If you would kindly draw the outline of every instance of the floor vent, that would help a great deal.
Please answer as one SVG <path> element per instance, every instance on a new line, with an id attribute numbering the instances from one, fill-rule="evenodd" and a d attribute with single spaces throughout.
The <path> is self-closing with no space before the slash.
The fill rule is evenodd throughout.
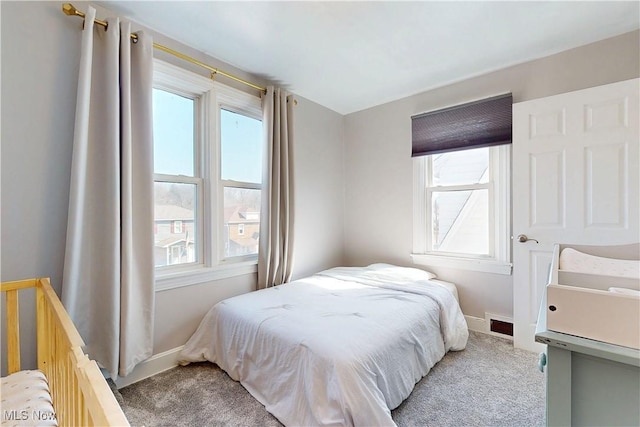
<path id="1" fill-rule="evenodd" d="M 494 319 L 490 319 L 490 331 L 496 333 L 511 336 L 513 336 L 513 323 L 503 321 Z"/>

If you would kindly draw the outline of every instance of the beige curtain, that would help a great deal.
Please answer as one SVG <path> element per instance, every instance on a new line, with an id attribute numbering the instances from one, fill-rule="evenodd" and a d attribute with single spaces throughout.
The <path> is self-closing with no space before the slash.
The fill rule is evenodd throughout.
<path id="1" fill-rule="evenodd" d="M 84 25 L 77 98 L 66 249 L 62 291 L 63 302 L 86 344 L 85 351 L 113 376 L 127 376 L 135 365 L 152 354 L 154 291 L 153 234 L 152 80 L 152 39 L 140 32 L 136 44 L 130 38 L 130 24 L 116 19 L 108 19 L 108 29 L 94 25 L 95 9 L 89 6 Z"/>
<path id="2" fill-rule="evenodd" d="M 265 288 L 288 282 L 291 278 L 293 262 L 293 227 L 294 223 L 293 200 L 293 137 L 292 133 L 293 121 L 293 97 L 279 88 L 268 87 L 263 97 L 263 125 L 266 135 L 266 141 L 262 196 L 258 273 L 258 288 Z"/>

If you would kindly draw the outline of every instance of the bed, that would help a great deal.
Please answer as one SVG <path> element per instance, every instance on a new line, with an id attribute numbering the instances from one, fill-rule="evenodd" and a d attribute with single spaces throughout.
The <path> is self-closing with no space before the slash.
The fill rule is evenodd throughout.
<path id="1" fill-rule="evenodd" d="M 84 343 L 47 278 L 1 283 L 1 291 L 5 295 L 7 344 L 6 351 L 8 376 L 2 378 L 2 425 L 37 426 L 49 425 L 70 426 L 129 426 L 128 422 L 95 361 L 90 360 L 82 350 Z M 19 292 L 29 292 L 35 288 L 36 314 L 37 370 L 21 370 L 20 349 Z"/>
<path id="2" fill-rule="evenodd" d="M 241 384 L 276 417 L 285 425 L 306 425 L 389 426 L 394 424 L 390 412 L 409 396 L 415 385 L 448 351 L 465 349 L 468 331 L 452 285 L 435 280 L 433 274 L 418 269 L 399 267 L 386 264 L 373 264 L 367 267 L 340 267 L 324 271 L 308 278 L 228 299 L 216 304 L 207 314 L 180 354 L 181 364 L 208 360 L 215 363 Z"/>

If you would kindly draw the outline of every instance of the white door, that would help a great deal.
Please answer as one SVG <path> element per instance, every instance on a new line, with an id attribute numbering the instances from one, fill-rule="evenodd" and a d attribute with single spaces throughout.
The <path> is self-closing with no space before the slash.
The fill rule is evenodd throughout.
<path id="1" fill-rule="evenodd" d="M 515 104 L 513 108 L 513 202 L 514 320 L 514 346 L 540 352 L 543 346 L 534 342 L 534 334 L 540 303 L 547 281 L 553 243 L 597 245 L 625 244 L 639 241 L 639 102 L 640 78 L 626 81 Z M 518 235 L 527 236 L 531 241 L 518 242 Z"/>

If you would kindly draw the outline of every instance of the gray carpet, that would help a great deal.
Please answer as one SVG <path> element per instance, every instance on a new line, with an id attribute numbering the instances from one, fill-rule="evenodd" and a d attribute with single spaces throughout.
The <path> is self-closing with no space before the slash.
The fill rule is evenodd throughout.
<path id="1" fill-rule="evenodd" d="M 541 426 L 545 425 L 544 392 L 544 375 L 537 370 L 537 354 L 514 349 L 509 341 L 487 335 L 472 332 L 466 349 L 461 352 L 450 352 L 416 386 L 410 397 L 392 412 L 393 419 L 400 426 Z M 209 362 L 175 368 L 120 390 L 124 403 L 122 408 L 133 426 L 281 426 L 279 422 L 238 383 L 231 379 L 215 365 Z"/>

